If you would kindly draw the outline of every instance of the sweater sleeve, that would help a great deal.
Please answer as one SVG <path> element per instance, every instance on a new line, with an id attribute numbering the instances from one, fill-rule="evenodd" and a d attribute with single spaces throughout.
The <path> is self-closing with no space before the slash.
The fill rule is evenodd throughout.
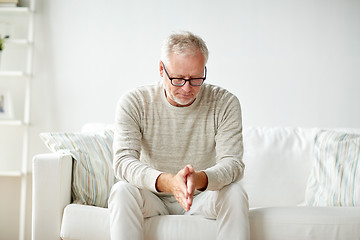
<path id="1" fill-rule="evenodd" d="M 117 107 L 115 123 L 116 127 L 115 127 L 113 147 L 114 156 L 113 165 L 115 176 L 119 179 L 133 184 L 141 189 L 147 189 L 151 191 L 156 192 L 155 182 L 161 172 L 152 168 L 147 164 L 140 161 L 141 143 L 142 136 L 141 129 L 141 118 L 143 112 L 141 108 L 141 100 L 136 98 L 135 96 L 128 93 L 121 98 L 118 102 Z"/>
<path id="2" fill-rule="evenodd" d="M 243 176 L 245 166 L 242 160 L 243 152 L 242 125 L 242 119 L 240 103 L 234 95 L 231 95 L 219 108 L 217 128 L 215 137 L 216 147 L 216 163 L 213 167 L 209 168 L 204 171 L 208 177 L 208 183 L 207 190 L 219 190 L 223 187 L 233 182 L 239 181 Z"/>

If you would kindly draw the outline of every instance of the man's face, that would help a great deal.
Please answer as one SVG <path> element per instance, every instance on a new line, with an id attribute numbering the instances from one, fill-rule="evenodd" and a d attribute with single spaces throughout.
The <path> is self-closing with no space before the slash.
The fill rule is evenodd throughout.
<path id="1" fill-rule="evenodd" d="M 204 57 L 199 50 L 195 55 L 180 55 L 173 53 L 170 56 L 168 65 L 164 65 L 170 77 L 175 78 L 182 78 L 187 79 L 203 77 L 204 73 L 205 61 Z M 164 85 L 167 99 L 171 105 L 179 107 L 183 107 L 191 105 L 195 100 L 200 90 L 201 86 L 191 86 L 188 81 L 181 87 L 172 85 L 164 70 L 162 63 L 160 61 L 160 76 L 164 78 Z"/>

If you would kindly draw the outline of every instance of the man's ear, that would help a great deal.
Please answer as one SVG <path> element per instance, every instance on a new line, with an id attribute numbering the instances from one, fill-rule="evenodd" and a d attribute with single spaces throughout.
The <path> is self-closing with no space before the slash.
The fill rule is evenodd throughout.
<path id="1" fill-rule="evenodd" d="M 159 72 L 161 77 L 163 77 L 164 71 L 163 65 L 161 60 L 160 62 L 159 60 Z"/>

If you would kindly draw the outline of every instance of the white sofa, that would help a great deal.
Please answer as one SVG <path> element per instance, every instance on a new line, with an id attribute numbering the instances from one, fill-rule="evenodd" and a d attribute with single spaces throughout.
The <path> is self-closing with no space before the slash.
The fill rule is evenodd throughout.
<path id="1" fill-rule="evenodd" d="M 251 235 L 251 240 L 261 240 L 328 239 L 347 239 L 351 240 L 360 239 L 360 207 L 304 207 L 305 191 L 313 160 L 313 144 L 315 136 L 319 129 L 312 128 L 254 127 L 244 129 L 244 161 L 246 165 L 245 175 L 242 182 L 249 195 Z M 33 220 L 32 235 L 34 240 L 77 239 L 89 240 L 110 239 L 109 230 L 109 214 L 108 209 L 71 203 L 71 191 L 72 159 L 71 155 L 56 153 L 37 154 L 33 159 Z M 216 239 L 215 221 L 196 216 L 159 216 L 145 220 L 145 233 L 146 239 L 162 240 L 177 239 Z"/>

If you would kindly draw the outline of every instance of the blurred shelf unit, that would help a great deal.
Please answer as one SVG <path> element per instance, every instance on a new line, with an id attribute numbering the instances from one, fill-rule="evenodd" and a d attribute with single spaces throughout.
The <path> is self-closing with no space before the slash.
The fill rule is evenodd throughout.
<path id="1" fill-rule="evenodd" d="M 29 140 L 30 115 L 31 85 L 33 76 L 32 71 L 33 61 L 35 0 L 24 0 L 11 6 L 15 0 L 2 0 L 0 6 L 0 36 L 10 36 L 3 43 L 3 49 L 0 53 L 0 130 L 3 134 L 0 134 L 0 141 L 3 146 L 0 146 L 0 181 L 5 178 L 18 178 L 22 182 L 19 190 L 20 196 L 20 210 L 18 235 L 20 240 L 25 240 L 26 218 L 26 198 L 29 185 L 27 182 L 27 177 L 29 173 L 29 154 L 28 150 Z M 15 154 L 15 157 L 8 157 Z"/>

